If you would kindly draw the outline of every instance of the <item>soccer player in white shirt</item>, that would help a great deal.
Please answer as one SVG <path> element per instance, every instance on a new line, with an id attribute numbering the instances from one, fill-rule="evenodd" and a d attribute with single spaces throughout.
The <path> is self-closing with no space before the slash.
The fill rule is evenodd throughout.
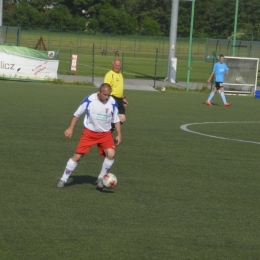
<path id="1" fill-rule="evenodd" d="M 56 187 L 62 188 L 64 187 L 69 177 L 74 170 L 84 154 L 89 152 L 92 145 L 97 145 L 101 157 L 105 157 L 100 173 L 97 180 L 97 189 L 102 190 L 103 186 L 102 179 L 112 166 L 114 162 L 115 150 L 115 146 L 112 134 L 110 130 L 111 128 L 111 122 L 115 123 L 115 127 L 117 132 L 116 141 L 116 145 L 121 144 L 121 128 L 117 105 L 116 101 L 110 96 L 112 90 L 110 85 L 104 82 L 100 87 L 98 92 L 87 96 L 82 102 L 74 114 L 69 127 L 65 131 L 64 133 L 66 137 L 71 138 L 76 123 L 81 115 L 85 112 L 84 124 L 84 128 L 74 154 L 68 161 L 63 174 Z"/>

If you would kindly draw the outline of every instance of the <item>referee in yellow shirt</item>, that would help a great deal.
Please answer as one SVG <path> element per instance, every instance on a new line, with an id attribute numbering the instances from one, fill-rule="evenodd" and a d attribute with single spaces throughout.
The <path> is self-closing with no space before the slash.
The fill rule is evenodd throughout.
<path id="1" fill-rule="evenodd" d="M 125 111 L 125 106 L 129 105 L 128 104 L 128 102 L 126 99 L 124 95 L 124 81 L 123 76 L 120 71 L 122 66 L 122 63 L 120 59 L 115 59 L 112 63 L 112 69 L 106 74 L 104 79 L 104 83 L 108 83 L 112 88 L 111 96 L 115 99 L 118 105 L 119 115 L 119 117 L 122 125 L 126 120 Z M 113 122 L 111 131 L 114 131 L 115 128 Z"/>

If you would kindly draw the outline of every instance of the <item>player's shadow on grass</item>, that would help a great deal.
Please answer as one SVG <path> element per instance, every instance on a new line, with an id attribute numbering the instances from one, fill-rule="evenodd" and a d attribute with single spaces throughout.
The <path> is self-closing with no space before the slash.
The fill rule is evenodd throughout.
<path id="1" fill-rule="evenodd" d="M 211 102 L 212 105 L 215 106 L 221 106 L 219 104 Z M 202 104 L 208 106 L 204 101 Z"/>
<path id="2" fill-rule="evenodd" d="M 141 73 L 137 71 L 129 70 L 127 71 L 130 72 L 134 74 L 136 79 L 141 79 L 154 80 L 154 76 L 153 76 L 146 74 Z M 158 77 L 157 75 L 156 80 L 163 80 L 166 78 L 164 77 Z"/>
<path id="3" fill-rule="evenodd" d="M 95 186 L 96 186 L 97 177 L 90 176 L 86 175 L 73 175 L 69 177 L 70 182 L 65 185 L 68 186 L 77 185 L 86 184 L 91 184 Z M 104 190 L 100 190 L 100 192 L 107 193 L 113 193 L 115 192 L 107 189 L 102 189 Z"/>
<path id="4" fill-rule="evenodd" d="M 83 184 L 87 183 L 88 184 L 96 185 L 95 183 L 97 179 L 97 177 L 85 175 L 73 175 L 69 177 L 69 180 L 73 180 L 71 181 L 66 185 L 69 186 Z"/>
<path id="5" fill-rule="evenodd" d="M 130 72 L 134 74 L 137 79 L 144 79 L 142 78 L 149 79 L 153 79 L 153 77 L 147 74 L 144 74 L 136 71 L 128 70 L 128 72 Z"/>

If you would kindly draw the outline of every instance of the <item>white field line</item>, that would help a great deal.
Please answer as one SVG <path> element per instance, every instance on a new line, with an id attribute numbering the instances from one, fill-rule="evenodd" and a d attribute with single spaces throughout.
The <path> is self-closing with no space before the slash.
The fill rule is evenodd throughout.
<path id="1" fill-rule="evenodd" d="M 191 133 L 200 135 L 213 138 L 221 139 L 225 140 L 229 140 L 241 142 L 248 143 L 256 144 L 260 144 L 260 142 L 249 141 L 243 140 L 238 139 L 228 138 L 217 136 L 205 134 L 199 132 L 193 131 L 188 129 L 189 126 L 195 125 L 212 124 L 255 124 L 260 123 L 260 121 L 253 121 L 235 122 L 232 121 L 228 122 L 209 122 L 197 123 L 193 123 L 182 125 L 179 127 L 184 131 L 189 132 Z"/>

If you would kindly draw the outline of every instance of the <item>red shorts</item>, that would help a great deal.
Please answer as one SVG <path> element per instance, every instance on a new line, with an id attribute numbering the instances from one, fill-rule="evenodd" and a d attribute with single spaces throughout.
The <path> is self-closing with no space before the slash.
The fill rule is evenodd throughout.
<path id="1" fill-rule="evenodd" d="M 98 147 L 99 152 L 100 156 L 104 157 L 106 156 L 104 151 L 108 149 L 115 149 L 115 147 L 111 131 L 105 132 L 100 132 L 102 133 L 90 131 L 89 129 L 84 128 L 83 130 L 75 152 L 80 154 L 84 154 L 89 152 L 91 146 L 97 145 Z"/>

